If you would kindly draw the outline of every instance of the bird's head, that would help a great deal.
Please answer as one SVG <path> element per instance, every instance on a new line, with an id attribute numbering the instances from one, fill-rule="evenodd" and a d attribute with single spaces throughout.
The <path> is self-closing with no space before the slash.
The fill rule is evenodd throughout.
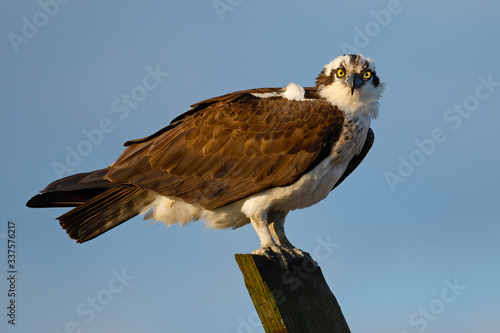
<path id="1" fill-rule="evenodd" d="M 376 103 L 380 97 L 384 88 L 384 84 L 380 82 L 379 78 L 376 73 L 374 63 L 372 59 L 359 55 L 350 54 L 339 56 L 325 66 L 323 70 L 316 79 L 316 88 L 319 95 L 334 104 L 346 109 L 350 110 L 368 107 Z"/>

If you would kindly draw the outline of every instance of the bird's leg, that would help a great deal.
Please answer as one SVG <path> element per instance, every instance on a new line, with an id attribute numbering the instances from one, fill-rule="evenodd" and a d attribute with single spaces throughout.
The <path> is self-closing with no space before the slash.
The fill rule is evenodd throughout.
<path id="1" fill-rule="evenodd" d="M 261 242 L 261 247 L 258 249 L 252 252 L 252 254 L 263 255 L 270 259 L 273 257 L 273 253 L 281 255 L 280 248 L 276 244 L 273 238 L 269 228 L 269 224 L 267 220 L 260 216 L 258 217 L 251 218 L 251 223 L 255 230 L 258 235 Z"/>
<path id="2" fill-rule="evenodd" d="M 303 257 L 307 254 L 301 250 L 294 247 L 290 242 L 286 236 L 284 228 L 285 219 L 288 213 L 284 211 L 273 211 L 269 213 L 269 221 L 271 221 L 270 227 L 270 231 L 273 237 L 276 241 L 279 246 L 286 251 L 291 255 L 295 255 L 298 257 Z"/>
<path id="3" fill-rule="evenodd" d="M 292 244 L 289 241 L 286 236 L 284 229 L 284 224 L 286 216 L 289 212 L 277 211 L 273 211 L 269 213 L 270 229 L 272 235 L 275 240 L 279 246 L 288 250 L 293 248 Z"/>

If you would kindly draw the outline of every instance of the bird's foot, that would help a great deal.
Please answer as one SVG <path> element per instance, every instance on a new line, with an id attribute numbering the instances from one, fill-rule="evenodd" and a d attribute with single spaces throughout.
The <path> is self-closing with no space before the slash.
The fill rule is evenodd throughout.
<path id="1" fill-rule="evenodd" d="M 280 247 L 276 245 L 271 245 L 269 246 L 262 246 L 258 249 L 252 252 L 253 253 L 251 254 L 264 256 L 269 259 L 273 259 L 277 254 L 282 255 L 282 252 Z"/>
<path id="2" fill-rule="evenodd" d="M 292 246 L 288 246 L 280 248 L 287 253 L 290 257 L 299 259 L 303 259 L 306 257 L 310 257 L 309 253 L 306 252 Z"/>
<path id="3" fill-rule="evenodd" d="M 307 252 L 303 251 L 292 246 L 282 247 L 275 245 L 269 246 L 263 246 L 251 253 L 255 255 L 260 255 L 265 257 L 270 260 L 275 262 L 281 266 L 285 270 L 293 266 L 294 265 L 303 263 L 306 260 L 311 261 L 311 263 L 317 267 L 317 264 Z"/>
<path id="4" fill-rule="evenodd" d="M 290 264 L 296 265 L 296 264 L 300 265 L 304 265 L 305 262 L 306 264 L 307 265 L 312 266 L 316 268 L 318 265 L 316 261 L 311 257 L 309 253 L 299 249 L 292 246 L 288 247 L 286 247 L 285 250 L 287 253 L 290 259 L 288 260 Z"/>
<path id="5" fill-rule="evenodd" d="M 284 268 L 288 268 L 288 257 L 289 257 L 284 249 L 276 245 L 271 245 L 269 246 L 262 246 L 258 249 L 252 252 L 253 255 L 258 255 L 263 256 L 272 261 L 277 263 Z"/>

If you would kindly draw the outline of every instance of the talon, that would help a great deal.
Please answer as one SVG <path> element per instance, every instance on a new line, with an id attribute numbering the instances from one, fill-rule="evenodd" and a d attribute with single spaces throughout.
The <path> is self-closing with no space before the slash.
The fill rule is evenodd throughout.
<path id="1" fill-rule="evenodd" d="M 252 254 L 257 255 L 261 255 L 267 257 L 268 259 L 272 259 L 270 257 L 276 254 L 280 254 L 281 256 L 282 252 L 281 250 L 278 246 L 274 245 L 270 245 L 272 246 L 263 246 L 256 250 L 252 252 Z"/>
<path id="2" fill-rule="evenodd" d="M 309 253 L 303 251 L 297 248 L 293 248 L 292 250 L 295 255 L 299 258 L 304 258 L 308 256 L 310 257 Z"/>
<path id="3" fill-rule="evenodd" d="M 256 250 L 251 253 L 254 255 L 258 255 L 266 257 L 266 258 L 279 264 L 281 267 L 286 269 L 288 266 L 288 261 L 281 248 L 276 245 L 272 245 L 270 246 L 263 246 Z"/>
<path id="4" fill-rule="evenodd" d="M 292 246 L 281 247 L 282 251 L 283 250 L 289 255 L 294 258 L 301 259 L 306 258 L 304 257 L 310 256 L 309 253 L 306 252 Z"/>
<path id="5" fill-rule="evenodd" d="M 294 252 L 296 253 L 297 257 L 304 261 L 310 261 L 316 268 L 319 267 L 318 263 L 311 257 L 309 253 L 296 248 L 294 248 Z"/>
<path id="6" fill-rule="evenodd" d="M 295 259 L 303 257 L 295 251 L 298 250 L 293 247 L 293 246 L 288 246 L 284 247 L 281 247 L 282 252 L 288 257 L 292 259 Z"/>

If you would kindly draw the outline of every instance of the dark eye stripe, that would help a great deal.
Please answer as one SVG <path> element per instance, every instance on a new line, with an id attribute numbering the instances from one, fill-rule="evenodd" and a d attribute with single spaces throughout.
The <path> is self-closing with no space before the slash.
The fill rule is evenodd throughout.
<path id="1" fill-rule="evenodd" d="M 375 72 L 372 72 L 372 80 L 371 80 L 373 85 L 376 87 L 380 84 L 380 81 L 378 77 Z"/>

